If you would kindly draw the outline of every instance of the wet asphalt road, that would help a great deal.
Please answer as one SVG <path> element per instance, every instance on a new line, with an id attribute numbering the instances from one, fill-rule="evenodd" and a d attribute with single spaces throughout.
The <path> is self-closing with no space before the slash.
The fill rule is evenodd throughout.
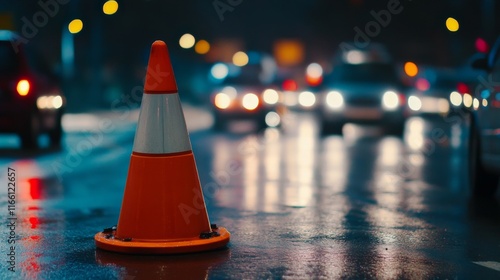
<path id="1" fill-rule="evenodd" d="M 500 279 L 500 198 L 472 199 L 467 188 L 467 123 L 460 121 L 413 118 L 408 121 L 404 137 L 384 136 L 375 128 L 345 127 L 345 138 L 336 136 L 320 137 L 312 114 L 296 113 L 287 116 L 282 129 L 270 129 L 258 134 L 241 122 L 230 133 L 212 132 L 202 120 L 204 116 L 196 113 L 186 115 L 195 128 L 190 134 L 209 215 L 211 222 L 225 227 L 233 234 L 227 249 L 212 252 L 172 256 L 128 256 L 96 250 L 92 236 L 103 228 L 117 223 L 135 129 L 132 115 L 121 117 L 95 117 L 88 115 L 69 118 L 64 148 L 60 151 L 45 149 L 40 152 L 23 152 L 15 149 L 15 139 L 3 136 L 0 141 L 0 217 L 2 224 L 0 279 L 40 279 L 224 279 L 326 279 L 339 278 Z M 7 196 L 7 167 L 16 169 L 15 273 L 8 270 L 10 253 Z M 108 118 L 112 126 L 95 126 Z"/>

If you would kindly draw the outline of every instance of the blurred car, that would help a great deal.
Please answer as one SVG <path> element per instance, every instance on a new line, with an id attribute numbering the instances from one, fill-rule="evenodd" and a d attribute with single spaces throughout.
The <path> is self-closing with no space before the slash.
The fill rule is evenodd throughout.
<path id="1" fill-rule="evenodd" d="M 264 85 L 259 79 L 258 75 L 254 75 L 250 73 L 240 74 L 238 76 L 226 78 L 221 86 L 216 89 L 211 98 L 211 104 L 213 104 L 214 124 L 213 128 L 217 130 L 221 130 L 225 129 L 228 123 L 235 120 L 249 120 L 255 123 L 258 129 L 262 129 L 268 127 L 276 127 L 280 125 L 281 119 L 279 110 L 280 96 L 279 91 L 269 85 Z"/>
<path id="2" fill-rule="evenodd" d="M 500 180 L 500 36 L 493 46 L 487 58 L 478 59 L 473 63 L 473 67 L 487 71 L 488 76 L 483 79 L 478 78 L 478 84 L 474 93 L 473 110 L 471 116 L 471 123 L 469 145 L 470 150 L 469 155 L 469 174 L 472 190 L 475 195 L 490 196 L 494 195 L 498 188 Z"/>
<path id="3" fill-rule="evenodd" d="M 451 69 L 442 69 L 429 68 L 425 69 L 422 69 L 414 81 L 414 88 L 408 92 L 408 106 L 414 115 L 447 115 L 452 110 L 458 110 L 460 105 L 456 100 L 458 98 L 462 99 L 461 84 L 457 78 L 457 72 Z M 449 103 L 453 100 L 453 104 Z"/>
<path id="4" fill-rule="evenodd" d="M 319 112 L 322 134 L 341 134 L 344 123 L 375 124 L 383 126 L 389 133 L 402 134 L 404 129 L 406 113 L 406 97 L 403 93 L 403 87 L 398 74 L 393 64 L 386 62 L 356 60 L 351 63 L 341 63 L 334 66 L 332 73 L 325 78 L 325 88 L 321 97 L 322 102 Z"/>
<path id="5" fill-rule="evenodd" d="M 451 113 L 457 113 L 461 115 L 467 114 L 472 106 L 473 100 L 471 90 L 471 85 L 477 82 L 478 73 L 473 71 L 469 71 L 465 69 L 444 69 L 428 68 L 422 70 L 415 80 L 414 89 L 408 93 L 408 106 L 414 115 L 447 115 Z"/>
<path id="6" fill-rule="evenodd" d="M 41 58 L 26 50 L 22 45 L 18 45 L 16 50 L 12 43 L 19 37 L 16 33 L 5 30 L 0 30 L 0 133 L 14 133 L 20 136 L 22 148 L 38 148 L 38 136 L 43 133 L 47 133 L 52 146 L 60 146 L 62 135 L 61 120 L 65 103 L 65 99 L 57 84 L 40 62 Z"/>
<path id="7" fill-rule="evenodd" d="M 294 79 L 287 79 L 281 82 L 282 92 L 282 100 L 283 105 L 292 110 L 299 111 L 311 111 L 315 109 L 317 104 L 317 97 L 315 93 L 317 89 L 311 87 L 305 86 L 299 86 Z"/>

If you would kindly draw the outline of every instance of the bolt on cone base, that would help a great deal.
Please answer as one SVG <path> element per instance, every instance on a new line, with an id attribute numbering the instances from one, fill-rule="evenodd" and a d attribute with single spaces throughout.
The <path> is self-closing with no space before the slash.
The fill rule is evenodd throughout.
<path id="1" fill-rule="evenodd" d="M 122 253 L 135 254 L 170 254 L 189 253 L 213 250 L 226 246 L 230 239 L 230 234 L 224 227 L 217 227 L 210 233 L 202 233 L 199 239 L 180 241 L 149 242 L 140 241 L 115 239 L 115 230 L 108 232 L 99 232 L 94 237 L 96 245 L 100 249 Z"/>

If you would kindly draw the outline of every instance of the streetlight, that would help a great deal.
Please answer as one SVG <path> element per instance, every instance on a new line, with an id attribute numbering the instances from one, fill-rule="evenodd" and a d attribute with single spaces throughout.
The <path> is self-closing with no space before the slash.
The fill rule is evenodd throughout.
<path id="1" fill-rule="evenodd" d="M 118 9 L 119 5 L 117 4 L 119 3 L 114 0 L 109 0 L 104 3 L 102 9 L 103 7 L 103 13 L 107 15 L 112 15 L 116 13 Z"/>

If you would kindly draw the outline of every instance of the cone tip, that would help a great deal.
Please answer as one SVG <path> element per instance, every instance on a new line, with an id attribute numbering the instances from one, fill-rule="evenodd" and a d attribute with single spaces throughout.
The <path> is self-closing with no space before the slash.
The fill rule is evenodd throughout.
<path id="1" fill-rule="evenodd" d="M 152 47 L 153 48 L 164 47 L 162 46 L 166 47 L 166 43 L 164 41 L 160 40 L 157 40 L 153 42 Z"/>
<path id="2" fill-rule="evenodd" d="M 150 54 L 147 71 L 144 88 L 144 93 L 177 93 L 177 88 L 175 78 L 170 59 L 167 46 L 165 42 L 161 40 L 157 40 L 152 43 Z"/>

